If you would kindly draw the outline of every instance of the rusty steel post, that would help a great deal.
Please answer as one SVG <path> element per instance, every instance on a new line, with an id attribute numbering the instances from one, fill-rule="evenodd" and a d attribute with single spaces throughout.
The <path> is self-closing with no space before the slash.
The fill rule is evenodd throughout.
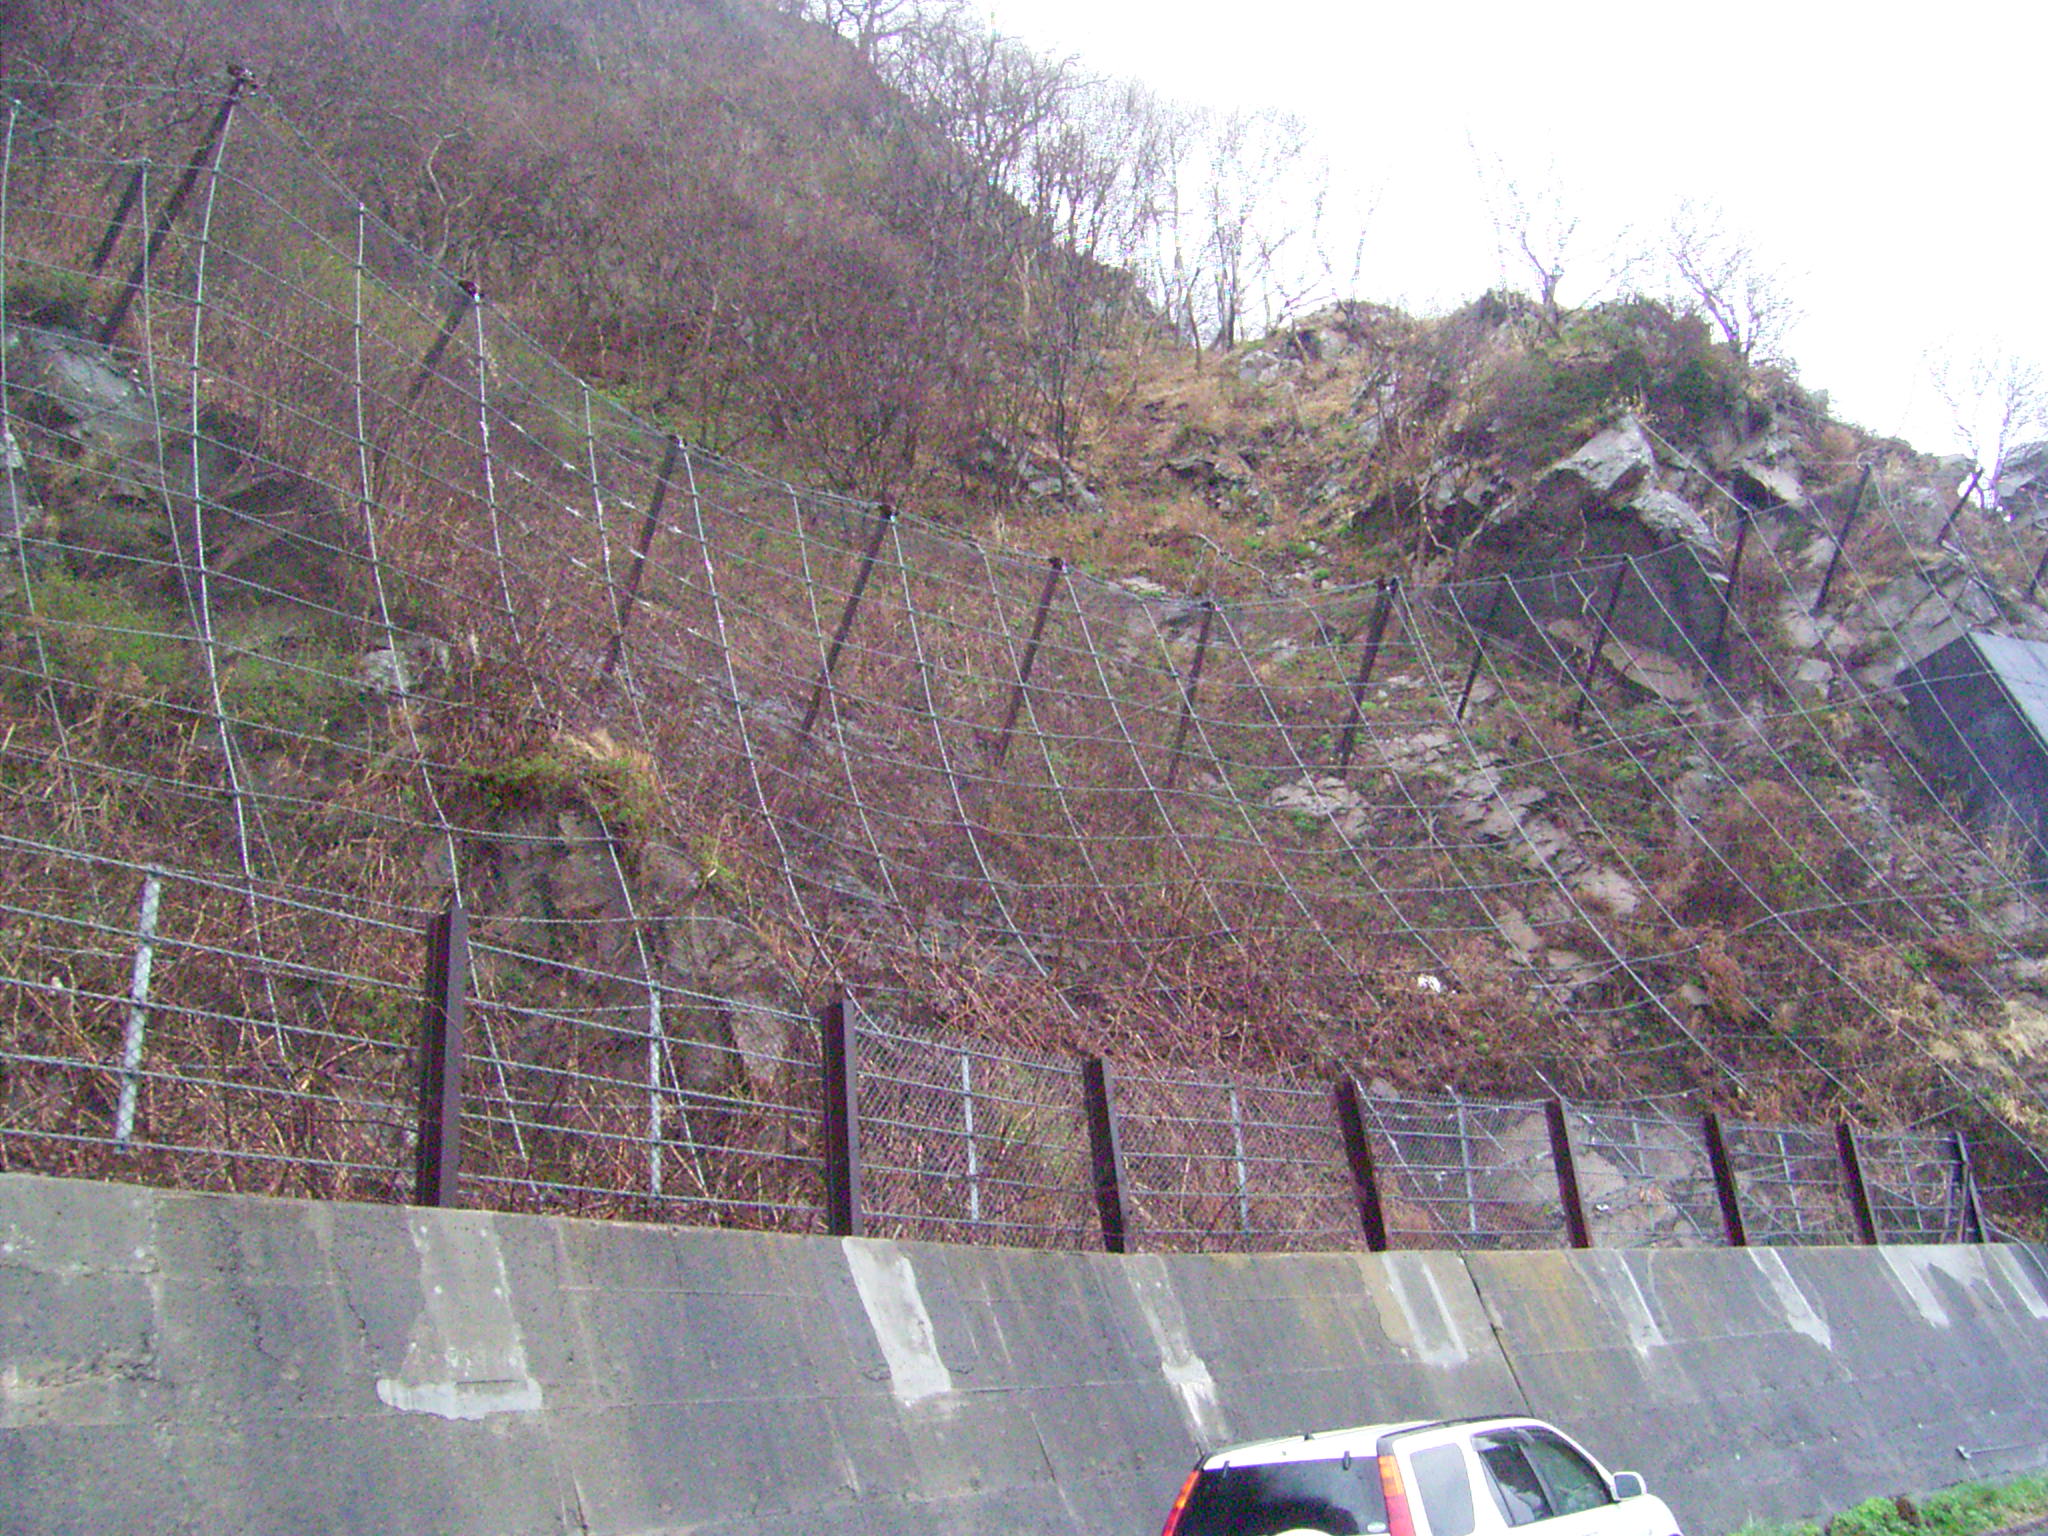
<path id="1" fill-rule="evenodd" d="M 1575 700 L 1570 718 L 1575 725 L 1581 717 L 1584 706 L 1591 698 L 1591 692 L 1601 655 L 1610 632 L 1613 620 L 1630 567 L 1625 563 L 1617 568 L 1608 601 L 1598 627 L 1593 636 L 1585 670 L 1580 682 L 1579 697 Z"/>
<path id="2" fill-rule="evenodd" d="M 798 732 L 799 743 L 807 742 L 833 681 L 836 664 L 853 625 L 863 595 L 881 547 L 896 514 L 893 504 L 886 501 L 878 506 L 874 533 L 865 551 L 853 586 L 849 594 L 840 620 L 822 663 L 821 672 Z"/>
<path id="3" fill-rule="evenodd" d="M 122 235 L 142 193 L 150 161 L 143 159 L 137 162 L 100 242 L 89 264 L 89 270 L 94 277 L 100 273 Z"/>
<path id="4" fill-rule="evenodd" d="M 1741 1208 L 1739 1193 L 1722 1123 L 1718 1114 L 1710 1112 L 1703 1117 L 1702 1128 L 1728 1246 L 1740 1248 L 1749 1246 Z"/>
<path id="5" fill-rule="evenodd" d="M 114 307 L 102 327 L 99 339 L 103 345 L 110 345 L 121 328 L 143 282 L 202 173 L 221 142 L 245 89 L 254 82 L 252 73 L 238 66 L 231 69 L 231 84 L 198 151 L 193 156 L 152 229 L 143 252 L 139 253 Z"/>
<path id="6" fill-rule="evenodd" d="M 1989 1232 L 1977 1191 L 1969 1146 L 1962 1132 L 1958 1131 L 1953 1134 L 1953 1149 L 1962 1202 L 1960 1233 L 1963 1241 L 1981 1243 L 1989 1241 Z"/>
<path id="7" fill-rule="evenodd" d="M 1846 1120 L 1836 1125 L 1836 1142 L 1852 1219 L 1859 1243 L 1865 1246 L 1876 1246 L 1881 1242 L 1853 1126 Z"/>
<path id="8" fill-rule="evenodd" d="M 468 965 L 467 916 L 459 901 L 452 901 L 429 929 L 423 1008 L 415 1155 L 414 1204 L 422 1206 L 452 1206 L 458 1202 L 464 1023 Z"/>
<path id="9" fill-rule="evenodd" d="M 1746 504 L 1738 503 L 1738 529 L 1735 548 L 1730 562 L 1726 586 L 1723 592 L 1716 634 L 1710 653 L 1711 665 L 1718 671 L 1724 671 L 1728 663 L 1728 628 L 1735 601 L 1735 593 L 1752 524 L 1752 514 Z"/>
<path id="10" fill-rule="evenodd" d="M 636 609 L 638 594 L 651 547 L 670 488 L 673 474 L 682 447 L 680 437 L 672 433 L 669 437 L 653 495 L 639 530 L 625 587 L 618 600 L 615 634 L 609 643 L 600 676 L 609 680 L 620 661 L 628 629 Z"/>
<path id="11" fill-rule="evenodd" d="M 1962 512 L 1967 506 L 1982 476 L 1982 467 L 1977 467 L 1973 472 L 1932 543 L 1938 545 L 1945 541 Z"/>
<path id="12" fill-rule="evenodd" d="M 1865 464 L 1857 489 L 1839 532 L 1811 612 L 1816 618 L 1824 608 L 1851 531 L 1861 512 L 1863 501 L 1873 474 L 1873 465 Z"/>
<path id="13" fill-rule="evenodd" d="M 2036 567 L 2025 591 L 2024 600 L 2029 601 L 2033 600 L 2044 577 L 2048 575 L 2048 549 L 2044 549 L 2044 554 Z"/>
<path id="14" fill-rule="evenodd" d="M 824 1160 L 827 1231 L 833 1236 L 864 1236 L 859 1116 L 857 1098 L 858 1074 L 854 1032 L 844 997 L 835 999 L 820 1016 Z"/>
<path id="15" fill-rule="evenodd" d="M 1381 577 L 1377 585 L 1377 594 L 1359 667 L 1351 685 L 1349 712 L 1338 742 L 1336 777 L 1344 778 L 1352 762 L 1367 689 L 1376 664 L 1399 584 L 1399 577 Z"/>
<path id="16" fill-rule="evenodd" d="M 1193 719 L 1197 694 L 1204 666 L 1216 606 L 1213 599 L 1205 597 L 1202 601 L 1201 618 L 1197 636 L 1195 653 L 1188 678 L 1182 686 L 1182 706 L 1176 730 L 1164 787 L 1170 789 L 1174 788 L 1182 758 L 1187 734 Z"/>
<path id="17" fill-rule="evenodd" d="M 1082 1062 L 1082 1087 L 1089 1134 L 1094 1192 L 1106 1252 L 1121 1254 L 1133 1251 L 1124 1195 L 1126 1184 L 1113 1099 L 1113 1080 L 1109 1064 L 1100 1056 L 1089 1056 Z"/>
<path id="18" fill-rule="evenodd" d="M 1016 723 L 1026 698 L 1026 692 L 1037 657 L 1057 585 L 1065 568 L 1063 558 L 1054 555 L 1049 561 L 1048 572 L 1037 603 L 1032 629 L 991 758 L 992 765 L 999 767 L 1005 762 Z"/>
<path id="19" fill-rule="evenodd" d="M 481 300 L 481 290 L 472 282 L 465 280 L 460 284 L 461 296 L 451 308 L 439 333 L 424 355 L 404 395 L 404 404 L 409 407 L 416 403 L 433 375 L 433 371 L 446 351 L 457 329 L 464 319 Z"/>
<path id="20" fill-rule="evenodd" d="M 1574 1249 L 1590 1249 L 1593 1245 L 1577 1172 L 1575 1153 L 1571 1144 L 1566 1107 L 1561 1099 L 1553 1097 L 1545 1102 L 1544 1111 L 1561 1205 L 1570 1244 Z"/>
<path id="21" fill-rule="evenodd" d="M 1355 1079 L 1347 1075 L 1336 1082 L 1334 1097 L 1349 1173 L 1368 1249 L 1376 1253 L 1389 1251 L 1390 1242 L 1361 1091 Z"/>
<path id="22" fill-rule="evenodd" d="M 1510 578 L 1503 576 L 1496 583 L 1494 594 L 1478 626 L 1467 625 L 1473 632 L 1475 652 L 1463 683 L 1454 715 L 1456 721 L 1462 721 L 1484 657 L 1484 641 L 1480 631 L 1490 627 L 1497 617 L 1509 589 Z"/>

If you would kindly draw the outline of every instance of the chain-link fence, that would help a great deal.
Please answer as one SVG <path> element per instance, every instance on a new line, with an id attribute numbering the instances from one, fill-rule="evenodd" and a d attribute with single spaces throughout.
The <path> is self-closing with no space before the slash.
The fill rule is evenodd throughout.
<path id="1" fill-rule="evenodd" d="M 1854 1240 L 1854 1215 L 1843 1177 L 1837 1141 L 1832 1134 L 1814 1129 L 1727 1122 L 1724 1136 L 1748 1240 L 1758 1244 L 1839 1242 Z"/>
<path id="2" fill-rule="evenodd" d="M 1185 1074 L 1127 1069 L 1114 1077 L 1114 1099 L 1133 1242 L 1148 1249 L 1204 1251 L 1239 1249 L 1255 1251 L 1354 1246 L 1360 1233 L 1358 1210 L 1344 1162 L 1329 1088 L 1248 1079 L 1214 1080 Z"/>
<path id="3" fill-rule="evenodd" d="M 1087 1247 L 1099 1243 L 1078 1061 L 1001 1054 L 864 1027 L 856 1033 L 862 1177 L 868 1230 L 880 1235 L 1039 1247 Z"/>
<path id="4" fill-rule="evenodd" d="M 1985 1235 L 1982 1215 L 1977 1206 L 1967 1161 L 1958 1157 L 1949 1138 L 1910 1133 L 1863 1132 L 1855 1139 L 1875 1230 L 1881 1241 L 1893 1243 L 1940 1243 L 1970 1240 Z"/>
<path id="5" fill-rule="evenodd" d="M 1724 1224 L 1701 1120 L 1648 1106 L 1627 1113 L 1573 1105 L 1569 1124 L 1578 1159 L 1578 1179 L 1593 1242 L 1601 1247 L 1651 1247 L 1712 1245 L 1725 1241 Z"/>
<path id="6" fill-rule="evenodd" d="M 1489 1249 L 1561 1246 L 1566 1230 L 1550 1136 L 1543 1105 L 1367 1096 L 1362 1100 L 1374 1136 L 1388 1243 L 1401 1248 Z"/>

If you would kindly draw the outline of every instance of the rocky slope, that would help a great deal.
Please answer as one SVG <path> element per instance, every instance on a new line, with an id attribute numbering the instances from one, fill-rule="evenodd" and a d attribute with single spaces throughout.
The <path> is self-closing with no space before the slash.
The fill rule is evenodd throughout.
<path id="1" fill-rule="evenodd" d="M 1953 803 L 1902 721 L 1897 672 L 1967 627 L 2042 639 L 2034 533 L 1955 498 L 1961 470 L 1839 424 L 1791 378 L 1735 359 L 1697 320 L 1640 300 L 1559 316 L 1498 295 L 1434 319 L 1347 305 L 1222 357 L 1140 347 L 1069 456 L 996 429 L 915 459 L 902 515 L 798 487 L 701 450 L 664 452 L 664 427 L 598 407 L 531 337 L 431 286 L 402 241 L 374 251 L 361 215 L 285 151 L 238 171 L 207 242 L 181 233 L 158 303 L 173 311 L 208 273 L 206 316 L 97 339 L 116 281 L 89 271 L 105 168 L 138 148 L 110 111 L 105 144 L 47 163 L 7 253 L 4 761 L 8 888 L 36 893 L 9 934 L 10 1025 L 34 1058 L 106 1060 L 120 1034 L 123 950 L 141 871 L 174 871 L 195 960 L 162 984 L 193 1019 L 192 1056 L 290 1084 L 367 1056 L 398 1072 L 418 921 L 459 891 L 484 942 L 475 978 L 541 1122 L 627 1124 L 635 1071 L 676 1096 L 774 1097 L 799 1067 L 804 1011 L 843 986 L 894 1029 L 1022 1047 L 1082 1045 L 1157 1064 L 1358 1075 L 1393 1089 L 1680 1096 L 1758 1116 L 1900 1125 L 1945 1115 L 2023 1143 L 2039 1135 L 2048 945 L 2027 857 Z M 57 1073 L 17 1066 L 4 1088 L 10 1112 L 63 1119 L 103 1107 Z M 310 1063 L 291 1035 L 351 1042 Z M 827 437 L 844 422 L 830 412 L 785 420 Z"/>

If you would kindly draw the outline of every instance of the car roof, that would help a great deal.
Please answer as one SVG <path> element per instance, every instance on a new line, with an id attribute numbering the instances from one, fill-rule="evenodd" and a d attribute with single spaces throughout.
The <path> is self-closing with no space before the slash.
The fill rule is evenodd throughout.
<path id="1" fill-rule="evenodd" d="M 1355 1457 L 1375 1456 L 1380 1439 L 1388 1435 L 1459 1426 L 1477 1429 L 1489 1426 L 1509 1426 L 1536 1422 L 1520 1415 L 1445 1418 L 1374 1423 L 1246 1442 L 1224 1448 L 1204 1457 L 1199 1466 L 1205 1470 L 1296 1461 L 1325 1460 L 1349 1454 Z"/>

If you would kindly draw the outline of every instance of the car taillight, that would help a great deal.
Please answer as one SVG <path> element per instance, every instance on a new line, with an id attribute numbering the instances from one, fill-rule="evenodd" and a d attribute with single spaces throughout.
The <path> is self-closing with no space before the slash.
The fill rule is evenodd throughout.
<path id="1" fill-rule="evenodd" d="M 1201 1468 L 1198 1464 L 1188 1475 L 1168 1513 L 1161 1536 L 1175 1536 L 1187 1505 L 1201 1474 Z"/>
<path id="2" fill-rule="evenodd" d="M 1415 1530 L 1404 1485 L 1395 1455 L 1390 1452 L 1380 1454 L 1377 1458 L 1384 1503 L 1386 1508 L 1388 1536 L 1415 1536 Z"/>

